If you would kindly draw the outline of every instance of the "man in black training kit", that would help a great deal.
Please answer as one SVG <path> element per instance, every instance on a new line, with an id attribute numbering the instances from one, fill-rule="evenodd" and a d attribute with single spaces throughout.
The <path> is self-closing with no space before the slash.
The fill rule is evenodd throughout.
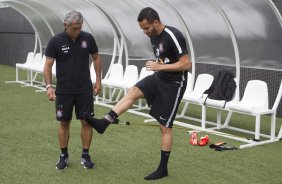
<path id="1" fill-rule="evenodd" d="M 152 116 L 159 122 L 161 134 L 161 160 L 157 170 L 145 177 L 146 180 L 152 180 L 159 179 L 168 175 L 167 165 L 172 145 L 173 139 L 172 128 L 179 104 L 185 91 L 187 83 L 187 70 L 191 68 L 191 64 L 189 58 L 184 37 L 176 28 L 167 26 L 160 21 L 158 13 L 153 8 L 148 7 L 141 10 L 138 17 L 138 21 L 141 28 L 146 35 L 150 38 L 157 61 L 146 61 L 146 69 L 150 71 L 155 71 L 155 73 L 143 79 L 130 88 L 127 94 L 115 105 L 111 111 L 107 113 L 103 119 L 92 118 L 90 114 L 85 113 L 87 122 L 95 129 L 102 134 L 110 123 L 114 123 L 117 121 L 117 117 L 130 108 L 133 103 L 140 98 L 145 97 L 149 105 L 151 105 L 150 114 Z"/>
<path id="2" fill-rule="evenodd" d="M 44 78 L 46 83 L 47 95 L 50 101 L 56 100 L 56 117 L 58 121 L 60 121 L 58 129 L 58 139 L 61 150 L 61 154 L 56 166 L 57 169 L 66 169 L 69 162 L 68 146 L 70 131 L 70 124 L 72 117 L 73 107 L 75 107 L 76 118 L 80 119 L 82 126 L 81 131 L 82 149 L 81 163 L 84 167 L 89 169 L 94 167 L 94 164 L 91 159 L 89 153 L 89 148 L 92 140 L 93 130 L 91 126 L 84 121 L 84 112 L 93 113 L 94 109 L 93 102 L 93 94 L 96 95 L 101 91 L 101 61 L 97 46 L 94 38 L 91 34 L 81 31 L 83 21 L 83 17 L 81 13 L 76 11 L 72 11 L 67 13 L 64 19 L 64 23 L 65 31 L 55 36 L 50 40 L 46 49 L 46 62 L 44 68 Z M 89 53 L 92 57 L 96 74 L 96 81 L 95 85 L 92 85 L 89 66 Z M 52 67 L 55 61 L 56 59 L 56 75 L 57 81 L 56 90 L 52 86 Z"/>

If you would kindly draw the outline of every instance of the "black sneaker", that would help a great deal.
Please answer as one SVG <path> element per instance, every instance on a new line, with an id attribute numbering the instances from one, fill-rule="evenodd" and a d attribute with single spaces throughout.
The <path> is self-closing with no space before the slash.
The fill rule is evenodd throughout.
<path id="1" fill-rule="evenodd" d="M 56 168 L 60 170 L 62 169 L 66 169 L 68 164 L 69 164 L 68 157 L 66 157 L 62 154 L 61 156 L 60 154 L 60 157 L 56 165 Z"/>
<path id="2" fill-rule="evenodd" d="M 89 154 L 84 154 L 86 155 L 82 155 L 81 160 L 81 164 L 85 167 L 83 168 L 90 169 L 94 167 L 94 163 L 92 162 Z"/>

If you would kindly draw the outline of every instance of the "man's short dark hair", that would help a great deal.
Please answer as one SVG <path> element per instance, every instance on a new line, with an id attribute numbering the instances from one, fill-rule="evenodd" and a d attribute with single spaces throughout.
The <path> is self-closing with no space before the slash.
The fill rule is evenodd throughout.
<path id="1" fill-rule="evenodd" d="M 153 23 L 155 20 L 160 21 L 159 15 L 158 14 L 154 9 L 150 7 L 145 7 L 147 8 L 143 8 L 140 12 L 138 16 L 138 20 L 137 18 L 138 22 L 139 22 L 143 21 L 145 18 L 148 22 L 149 23 Z"/>

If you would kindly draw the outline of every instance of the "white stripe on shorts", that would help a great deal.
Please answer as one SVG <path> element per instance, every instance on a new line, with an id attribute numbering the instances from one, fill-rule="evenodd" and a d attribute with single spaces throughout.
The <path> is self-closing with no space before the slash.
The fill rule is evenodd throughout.
<path id="1" fill-rule="evenodd" d="M 183 72 L 181 84 L 179 88 L 178 89 L 177 95 L 175 101 L 173 109 L 167 122 L 166 127 L 169 127 L 169 125 L 176 110 L 176 109 L 180 95 L 181 91 L 182 86 L 183 88 L 183 83 L 185 79 L 184 76 L 184 72 Z"/>

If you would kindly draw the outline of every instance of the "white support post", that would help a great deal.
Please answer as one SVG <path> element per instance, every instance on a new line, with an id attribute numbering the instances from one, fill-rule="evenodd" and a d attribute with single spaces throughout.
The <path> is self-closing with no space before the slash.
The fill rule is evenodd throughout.
<path id="1" fill-rule="evenodd" d="M 103 86 L 103 90 L 102 99 L 105 103 L 105 101 L 106 89 L 105 88 L 107 87 Z"/>
<path id="2" fill-rule="evenodd" d="M 233 112 L 231 111 L 229 111 L 224 123 L 223 127 L 227 127 L 231 119 L 232 115 Z"/>
<path id="3" fill-rule="evenodd" d="M 255 125 L 256 123 L 255 128 L 255 139 L 259 140 L 260 138 L 260 119 L 261 119 L 260 115 L 256 115 L 255 118 L 256 116 L 256 120 Z"/>
<path id="4" fill-rule="evenodd" d="M 17 66 L 16 69 L 16 82 L 19 82 L 19 72 Z"/>
<path id="5" fill-rule="evenodd" d="M 202 129 L 206 129 L 206 107 L 204 105 L 200 105 L 202 106 L 202 120 L 201 125 L 202 123 Z"/>
<path id="6" fill-rule="evenodd" d="M 282 124 L 279 132 L 279 133 L 277 137 L 278 139 L 282 139 Z"/>
<path id="7" fill-rule="evenodd" d="M 189 102 L 185 102 L 184 106 L 180 115 L 180 117 L 183 117 L 185 114 L 188 108 Z"/>
<path id="8" fill-rule="evenodd" d="M 218 110 L 217 111 L 217 129 L 220 129 L 221 123 L 221 116 L 222 112 L 221 114 L 222 110 L 220 109 Z"/>
<path id="9" fill-rule="evenodd" d="M 275 138 L 275 130 L 276 126 L 275 128 L 276 122 L 276 113 L 273 113 L 271 116 L 271 133 L 270 134 L 271 138 L 269 139 L 274 140 Z"/>

